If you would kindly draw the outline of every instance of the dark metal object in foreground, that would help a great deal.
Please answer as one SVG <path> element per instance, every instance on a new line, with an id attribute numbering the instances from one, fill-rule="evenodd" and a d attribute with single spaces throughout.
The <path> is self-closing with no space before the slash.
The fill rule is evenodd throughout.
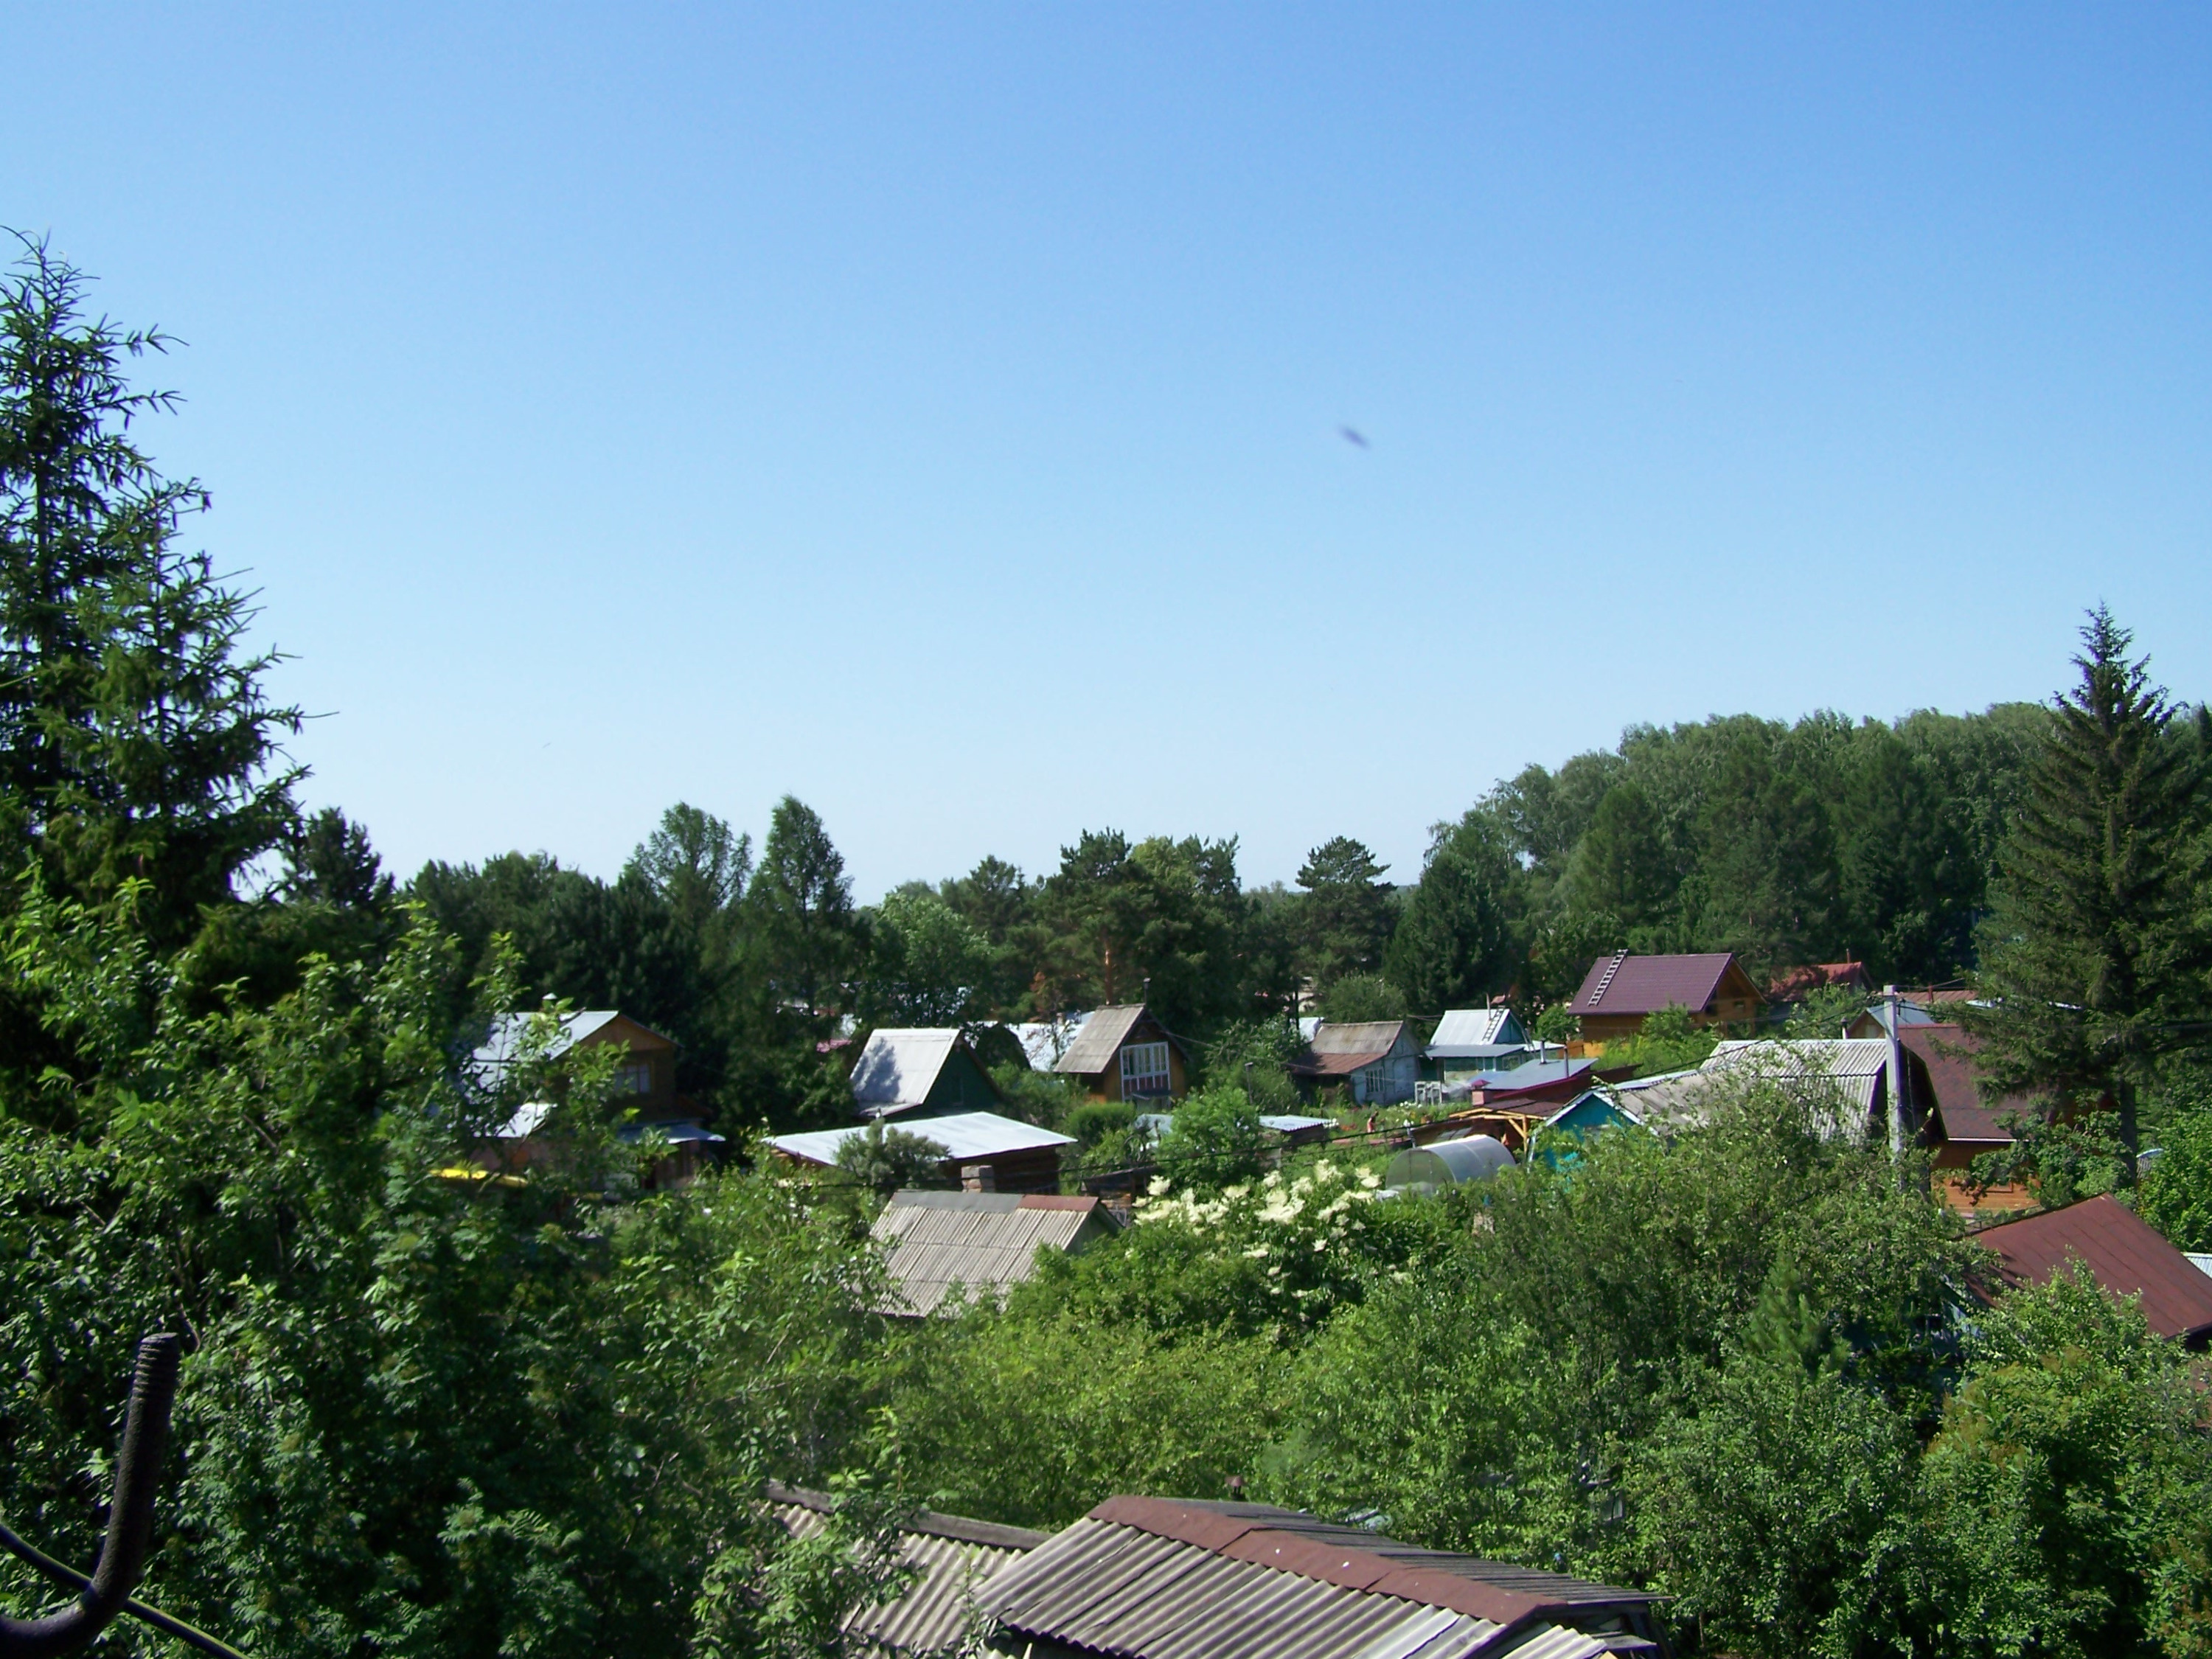
<path id="1" fill-rule="evenodd" d="M 157 1334 L 140 1341 L 106 1537 L 90 1578 L 45 1555 L 0 1524 L 0 1546 L 57 1581 L 80 1592 L 76 1603 L 61 1612 L 27 1621 L 0 1615 L 0 1659 L 55 1659 L 85 1648 L 120 1613 L 126 1613 L 222 1659 L 245 1659 L 234 1648 L 133 1598 L 130 1593 L 142 1576 L 151 1537 L 153 1508 L 178 1378 L 179 1345 L 176 1336 Z"/>

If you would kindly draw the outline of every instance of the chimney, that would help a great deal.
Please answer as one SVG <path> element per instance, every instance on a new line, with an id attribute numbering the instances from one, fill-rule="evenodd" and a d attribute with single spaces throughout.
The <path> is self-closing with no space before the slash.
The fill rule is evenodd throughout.
<path id="1" fill-rule="evenodd" d="M 995 1170 L 993 1165 L 986 1164 L 963 1164 L 961 1169 L 962 1186 L 963 1191 L 980 1193 L 995 1192 Z"/>

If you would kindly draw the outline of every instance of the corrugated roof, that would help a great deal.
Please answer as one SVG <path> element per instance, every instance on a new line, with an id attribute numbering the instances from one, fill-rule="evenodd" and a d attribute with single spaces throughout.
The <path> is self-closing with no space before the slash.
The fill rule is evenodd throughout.
<path id="1" fill-rule="evenodd" d="M 992 1577 L 1045 1540 L 1048 1534 L 923 1511 L 903 1535 L 902 1559 L 922 1575 L 906 1592 L 884 1605 L 856 1609 L 844 1620 L 842 1629 L 876 1654 L 934 1655 L 954 1650 L 969 1637 L 974 1626 L 976 1594 Z M 826 1495 L 771 1483 L 768 1492 L 776 1516 L 795 1538 L 806 1538 L 820 1532 L 831 1502 Z"/>
<path id="2" fill-rule="evenodd" d="M 2100 1195 L 2063 1208 L 1988 1228 L 1974 1236 L 1975 1242 L 1998 1254 L 2008 1282 L 2045 1282 L 2073 1256 L 2079 1256 L 2101 1287 L 2118 1296 L 2141 1296 L 2141 1311 L 2150 1328 L 2166 1335 L 2197 1340 L 2212 1333 L 2212 1282 L 2150 1224 L 2109 1195 Z"/>
<path id="3" fill-rule="evenodd" d="M 1405 1546 L 1386 1538 L 1267 1505 L 1115 1498 L 993 1578 L 978 1603 L 1018 1636 L 1132 1659 L 1473 1659 L 1541 1641 L 1547 1659 L 1581 1659 L 1606 1650 L 1603 1642 L 1558 1640 L 1545 1618 L 1604 1612 L 1638 1615 L 1651 1596 L 1522 1568 Z"/>
<path id="4" fill-rule="evenodd" d="M 2008 1114 L 2033 1112 L 2031 1103 L 2014 1097 L 1991 1108 L 1982 1102 L 1972 1056 L 1981 1042 L 1960 1027 L 1951 1024 L 1912 1024 L 1900 1019 L 1899 1038 L 1926 1066 L 1947 1139 L 1951 1142 L 1998 1146 L 2009 1144 L 2013 1138 L 2002 1121 Z"/>
<path id="5" fill-rule="evenodd" d="M 1020 1044 L 1031 1070 L 1050 1072 L 1088 1018 L 1086 1012 L 1072 1012 L 1046 1021 L 1018 1023 L 1007 1027 Z"/>
<path id="6" fill-rule="evenodd" d="M 495 1017 L 483 1042 L 473 1053 L 472 1060 L 480 1066 L 501 1066 L 518 1057 L 532 1022 L 538 1017 L 535 1011 L 503 1013 Z M 562 1018 L 544 1051 L 544 1058 L 556 1058 L 623 1015 L 617 1009 L 574 1011 Z M 667 1042 L 673 1041 L 634 1020 L 640 1028 Z"/>
<path id="7" fill-rule="evenodd" d="M 1335 1054 L 1364 1054 L 1373 1056 L 1389 1053 L 1398 1043 L 1405 1030 L 1406 1021 L 1396 1020 L 1354 1023 L 1324 1022 L 1318 1025 L 1308 1044 L 1316 1057 Z"/>
<path id="8" fill-rule="evenodd" d="M 1703 1069 L 1711 1076 L 1748 1073 L 1787 1083 L 1807 1079 L 1823 1079 L 1832 1085 L 1857 1116 L 1849 1123 L 1829 1122 L 1825 1126 L 1832 1133 L 1866 1133 L 1869 1127 L 1876 1097 L 1889 1066 L 1890 1045 L 1886 1038 L 1784 1040 L 1721 1042 Z"/>
<path id="9" fill-rule="evenodd" d="M 1429 1052 L 1433 1054 L 1442 1049 L 1462 1047 L 1478 1048 L 1501 1042 L 1500 1032 L 1512 1016 L 1512 1011 L 1507 1007 L 1448 1010 L 1444 1012 L 1431 1038 Z"/>
<path id="10" fill-rule="evenodd" d="M 1086 1019 L 1053 1069 L 1058 1073 L 1093 1076 L 1106 1070 L 1133 1028 L 1146 1013 L 1143 1004 L 1111 1006 L 1096 1010 Z"/>
<path id="11" fill-rule="evenodd" d="M 1710 1006 L 1734 957 L 1729 953 L 1638 956 L 1622 952 L 1595 961 L 1568 1007 L 1571 1013 L 1641 1016 L 1678 1006 L 1695 1012 Z"/>
<path id="12" fill-rule="evenodd" d="M 872 1032 L 853 1068 L 850 1081 L 854 1099 L 865 1115 L 878 1115 L 921 1105 L 962 1039 L 958 1028 L 880 1028 Z"/>
<path id="13" fill-rule="evenodd" d="M 947 1146 L 949 1158 L 986 1158 L 1074 1144 L 1072 1137 L 986 1112 L 951 1115 L 906 1120 L 896 1127 Z M 867 1133 L 866 1127 L 855 1127 L 771 1137 L 769 1144 L 792 1157 L 825 1166 L 835 1164 L 838 1149 L 847 1139 Z"/>
<path id="14" fill-rule="evenodd" d="M 875 1239 L 890 1247 L 886 1273 L 900 1299 L 896 1311 L 926 1315 L 940 1308 L 956 1284 L 963 1287 L 967 1299 L 1003 1293 L 1006 1287 L 1031 1276 L 1039 1247 L 1069 1250 L 1089 1227 L 1094 1233 L 1111 1225 L 1095 1196 L 902 1191 L 893 1194 L 871 1230 Z"/>

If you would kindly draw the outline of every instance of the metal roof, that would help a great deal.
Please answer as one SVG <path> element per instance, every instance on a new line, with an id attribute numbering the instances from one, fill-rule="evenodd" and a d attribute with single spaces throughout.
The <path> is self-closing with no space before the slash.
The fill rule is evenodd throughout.
<path id="1" fill-rule="evenodd" d="M 872 1032 L 852 1070 L 850 1083 L 854 1102 L 866 1115 L 878 1115 L 923 1105 L 948 1060 L 963 1042 L 958 1028 L 880 1028 Z"/>
<path id="2" fill-rule="evenodd" d="M 1501 1043 L 1500 1032 L 1513 1017 L 1511 1008 L 1502 1007 L 1449 1010 L 1443 1013 L 1431 1039 L 1429 1052 L 1433 1055 L 1444 1049 L 1480 1048 Z"/>
<path id="3" fill-rule="evenodd" d="M 1568 1007 L 1571 1013 L 1640 1016 L 1679 1006 L 1694 1012 L 1705 1009 L 1712 1001 L 1734 959 L 1730 953 L 1638 956 L 1625 951 L 1595 961 Z M 1759 997 L 1755 987 L 1750 988 L 1753 999 Z"/>
<path id="4" fill-rule="evenodd" d="M 574 1011 L 560 1018 L 558 1029 L 551 1036 L 543 1057 L 556 1059 L 618 1018 L 625 1018 L 647 1034 L 675 1047 L 673 1040 L 616 1009 Z M 495 1017 L 483 1042 L 474 1052 L 471 1059 L 479 1067 L 502 1066 L 520 1055 L 526 1035 L 539 1015 L 534 1011 L 504 1013 Z"/>
<path id="5" fill-rule="evenodd" d="M 1891 1045 L 1885 1038 L 1787 1040 L 1721 1042 L 1703 1069 L 1711 1076 L 1744 1073 L 1786 1083 L 1823 1079 L 1840 1093 L 1845 1104 L 1858 1115 L 1855 1122 L 1825 1124 L 1829 1133 L 1865 1133 L 1873 1115 L 1876 1094 L 1887 1073 Z"/>
<path id="6" fill-rule="evenodd" d="M 1071 1012 L 1046 1021 L 1018 1023 L 1007 1027 L 1021 1047 L 1031 1070 L 1051 1072 L 1088 1018 L 1087 1012 Z"/>
<path id="7" fill-rule="evenodd" d="M 1146 1016 L 1144 1004 L 1109 1006 L 1095 1011 L 1086 1019 L 1053 1069 L 1059 1073 L 1093 1076 L 1105 1071 L 1137 1023 Z"/>
<path id="8" fill-rule="evenodd" d="M 989 1112 L 904 1119 L 896 1127 L 945 1146 L 949 1158 L 986 1158 L 1074 1144 L 1073 1138 Z M 791 1157 L 825 1166 L 835 1164 L 838 1150 L 847 1139 L 867 1133 L 866 1127 L 856 1127 L 770 1137 L 769 1144 Z"/>
<path id="9" fill-rule="evenodd" d="M 1030 1277 L 1039 1248 L 1068 1250 L 1077 1246 L 1087 1231 L 1095 1237 L 1115 1225 L 1094 1196 L 900 1190 L 892 1196 L 872 1228 L 872 1237 L 890 1248 L 885 1270 L 899 1299 L 895 1311 L 926 1315 L 941 1307 L 956 1284 L 963 1287 L 965 1299 L 1002 1294 L 1006 1286 Z"/>
<path id="10" fill-rule="evenodd" d="M 955 1650 L 972 1632 L 976 1592 L 992 1577 L 1045 1540 L 1049 1534 L 924 1511 L 902 1534 L 902 1560 L 920 1570 L 921 1577 L 905 1592 L 888 1603 L 853 1610 L 842 1623 L 844 1632 L 876 1654 L 934 1655 Z M 819 1533 L 832 1501 L 825 1494 L 770 1483 L 768 1495 L 777 1519 L 798 1539 Z"/>
<path id="11" fill-rule="evenodd" d="M 2184 1252 L 2185 1257 L 2191 1264 L 2209 1277 L 2212 1277 L 2212 1253 Z"/>
<path id="12" fill-rule="evenodd" d="M 1899 1041 L 1921 1060 L 1927 1070 L 1947 1139 L 1950 1142 L 1997 1146 L 2010 1144 L 2013 1137 L 2002 1121 L 2008 1114 L 2033 1112 L 2033 1104 L 2024 1097 L 2011 1097 L 1992 1107 L 1984 1104 L 1978 1085 L 1978 1070 L 1971 1057 L 1981 1042 L 1955 1024 L 1915 1024 L 1900 1018 Z"/>
<path id="13" fill-rule="evenodd" d="M 2116 1295 L 2141 1297 L 2140 1310 L 2151 1328 L 2166 1335 L 2197 1340 L 2212 1334 L 2212 1278 L 2208 1278 L 2150 1224 L 2106 1194 L 2068 1206 L 1986 1229 L 1973 1236 L 1975 1242 L 1997 1253 L 2008 1283 L 2044 1282 L 2074 1256 L 2081 1259 L 2100 1286 Z"/>
<path id="14" fill-rule="evenodd" d="M 1604 1640 L 1578 1633 L 1561 1640 L 1548 1620 L 1600 1614 L 1640 1616 L 1650 1595 L 1403 1544 L 1271 1505 L 1126 1498 L 1110 1499 L 993 1578 L 978 1597 L 979 1606 L 1018 1637 L 1127 1659 L 1460 1659 L 1534 1649 L 1549 1659 L 1585 1659 L 1607 1651 Z"/>

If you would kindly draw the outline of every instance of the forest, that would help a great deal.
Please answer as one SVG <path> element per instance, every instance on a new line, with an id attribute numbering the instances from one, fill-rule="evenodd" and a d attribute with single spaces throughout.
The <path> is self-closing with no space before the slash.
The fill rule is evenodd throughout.
<path id="1" fill-rule="evenodd" d="M 1393 1537 L 1655 1589 L 1682 1655 L 2179 1655 L 2212 1652 L 2212 1416 L 2203 1362 L 2078 1275 L 2000 1294 L 1985 1255 L 1912 1162 L 1820 1132 L 1818 1101 L 1754 1080 L 1678 1136 L 1619 1133 L 1437 1197 L 1382 1200 L 1373 1153 L 1342 1148 L 1274 1163 L 1246 1145 L 1178 1162 L 1109 1244 L 1045 1264 L 1008 1301 L 920 1321 L 886 1316 L 870 1182 L 781 1167 L 746 1138 L 755 1124 L 830 1121 L 850 1104 L 830 1034 L 852 1022 L 994 1024 L 1141 994 L 1206 1057 L 1200 1103 L 1239 1103 L 1243 1066 L 1310 983 L 1331 1012 L 1425 1012 L 1510 994 L 1540 1022 L 1601 949 L 1731 948 L 1762 970 L 1850 954 L 1899 981 L 1970 981 L 1996 1079 L 2050 1104 L 2113 1102 L 2116 1190 L 2187 1249 L 2211 1249 L 2212 775 L 2203 706 L 2169 698 L 2101 610 L 2050 703 L 1895 721 L 1713 720 L 1520 773 L 1437 829 L 1421 871 L 1389 872 L 1349 838 L 1318 846 L 1291 888 L 1245 888 L 1232 843 L 1085 830 L 1041 874 L 1000 863 L 857 904 L 827 828 L 796 799 L 775 805 L 758 842 L 706 811 L 672 805 L 612 882 L 529 852 L 427 866 L 401 885 L 343 812 L 305 811 L 244 599 L 185 539 L 206 497 L 138 447 L 166 400 L 129 378 L 165 343 L 88 315 L 82 276 L 33 245 L 0 290 L 0 800 L 13 864 L 0 890 L 0 1519 L 58 1556 L 91 1562 L 133 1344 L 168 1329 L 188 1350 L 144 1598 L 255 1656 L 836 1655 L 842 1613 L 886 1589 L 869 1546 L 915 1506 L 1056 1527 L 1114 1492 L 1257 1497 L 1387 1528 Z M 673 1190 L 647 1190 L 605 1050 L 544 1051 L 489 1081 L 464 1063 L 495 1016 L 544 1000 L 630 1010 L 682 1041 L 689 1088 L 740 1143 L 728 1166 Z M 505 1183 L 474 1178 L 471 1157 L 557 1073 L 553 1158 Z M 839 1493 L 826 1543 L 794 1545 L 762 1504 L 770 1478 Z M 13 1557 L 0 1565 L 0 1607 L 27 1615 L 52 1593 Z M 167 1638 L 119 1622 L 104 1650 L 151 1651 Z M 2137 1124 L 2157 1123 L 2163 1156 L 2139 1165 Z"/>

